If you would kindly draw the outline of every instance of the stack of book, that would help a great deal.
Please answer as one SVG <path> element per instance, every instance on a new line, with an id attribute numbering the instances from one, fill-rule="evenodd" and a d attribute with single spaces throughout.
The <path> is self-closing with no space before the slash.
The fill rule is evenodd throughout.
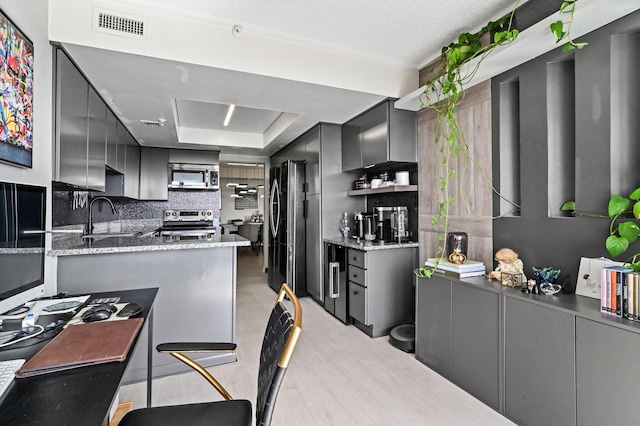
<path id="1" fill-rule="evenodd" d="M 636 272 L 632 269 L 626 268 L 622 266 L 606 266 L 602 268 L 601 285 L 601 312 L 612 315 L 636 321 L 640 319 L 639 302 L 639 289 L 640 273 Z"/>
<path id="2" fill-rule="evenodd" d="M 438 259 L 434 258 L 428 258 L 425 262 L 425 267 L 430 268 L 435 268 L 435 272 L 442 273 L 442 274 L 457 278 L 466 278 L 485 275 L 486 271 L 485 265 L 481 261 L 467 260 L 462 264 L 456 264 L 443 259 L 438 262 Z"/>

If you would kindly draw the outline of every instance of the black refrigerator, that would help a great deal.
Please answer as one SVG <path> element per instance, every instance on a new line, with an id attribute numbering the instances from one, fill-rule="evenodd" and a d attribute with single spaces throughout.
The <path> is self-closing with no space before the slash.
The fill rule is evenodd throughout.
<path id="1" fill-rule="evenodd" d="M 298 297 L 307 296 L 306 283 L 305 222 L 306 213 L 305 185 L 305 162 L 289 160 L 270 168 L 270 174 L 271 182 L 269 196 L 269 217 L 270 223 L 268 276 L 270 285 L 274 290 L 278 291 L 282 283 L 287 283 Z"/>
<path id="2" fill-rule="evenodd" d="M 347 270 L 348 266 L 347 257 L 347 248 L 336 244 L 329 243 L 325 243 L 325 262 L 326 268 L 324 276 L 324 306 L 327 311 L 343 322 L 349 324 L 348 307 Z"/>

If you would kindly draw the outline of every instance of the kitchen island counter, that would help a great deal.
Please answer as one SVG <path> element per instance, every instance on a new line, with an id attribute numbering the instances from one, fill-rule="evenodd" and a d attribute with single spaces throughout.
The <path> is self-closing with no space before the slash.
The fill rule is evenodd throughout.
<path id="1" fill-rule="evenodd" d="M 236 282 L 238 247 L 251 245 L 249 241 L 237 235 L 215 235 L 206 239 L 189 239 L 177 241 L 142 233 L 136 236 L 101 237 L 83 241 L 81 235 L 59 235 L 54 237 L 51 250 L 46 253 L 55 259 L 58 291 L 73 294 L 90 293 L 96 291 L 116 291 L 150 287 L 159 288 L 154 307 L 155 314 L 153 336 L 154 344 L 175 341 L 215 341 L 236 343 Z M 145 378 L 147 361 L 146 342 L 142 342 L 136 350 L 123 379 L 124 383 L 136 382 Z M 171 357 L 154 351 L 152 357 L 154 378 L 190 370 L 187 366 Z M 205 368 L 236 361 L 235 353 L 203 353 L 193 356 Z"/>
<path id="2" fill-rule="evenodd" d="M 353 239 L 333 238 L 325 238 L 323 242 L 331 243 L 354 249 L 366 251 L 397 249 L 419 247 L 419 242 L 408 242 L 402 243 L 392 242 L 378 243 L 367 241 L 358 241 Z"/>
<path id="3" fill-rule="evenodd" d="M 222 235 L 214 235 L 211 239 L 171 241 L 161 237 L 152 236 L 134 237 L 97 237 L 93 239 L 82 240 L 80 236 L 74 238 L 54 239 L 52 245 L 52 249 L 46 253 L 50 256 L 61 256 L 118 253 L 172 250 L 206 249 L 211 248 L 250 246 L 250 241 L 236 234 L 224 234 Z"/>

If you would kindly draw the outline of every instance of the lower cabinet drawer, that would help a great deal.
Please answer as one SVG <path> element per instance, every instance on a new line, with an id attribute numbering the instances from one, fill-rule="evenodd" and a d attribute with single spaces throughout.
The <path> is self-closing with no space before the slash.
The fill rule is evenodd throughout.
<path id="1" fill-rule="evenodd" d="M 358 321 L 366 325 L 368 325 L 367 305 L 367 289 L 359 284 L 353 282 L 349 282 L 349 315 Z"/>
<path id="2" fill-rule="evenodd" d="M 365 278 L 366 270 L 357 267 L 349 264 L 348 271 L 348 280 L 356 283 L 362 286 L 366 287 L 366 280 Z"/>
<path id="3" fill-rule="evenodd" d="M 366 252 L 361 250 L 349 249 L 348 252 L 348 263 L 355 266 L 366 269 Z"/>

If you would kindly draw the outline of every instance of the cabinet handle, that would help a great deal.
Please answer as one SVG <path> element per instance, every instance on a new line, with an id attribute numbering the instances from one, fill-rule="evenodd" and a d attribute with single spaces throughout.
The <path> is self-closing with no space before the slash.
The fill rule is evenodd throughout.
<path id="1" fill-rule="evenodd" d="M 354 291 L 353 295 L 354 293 L 354 295 L 358 295 L 358 291 Z"/>

